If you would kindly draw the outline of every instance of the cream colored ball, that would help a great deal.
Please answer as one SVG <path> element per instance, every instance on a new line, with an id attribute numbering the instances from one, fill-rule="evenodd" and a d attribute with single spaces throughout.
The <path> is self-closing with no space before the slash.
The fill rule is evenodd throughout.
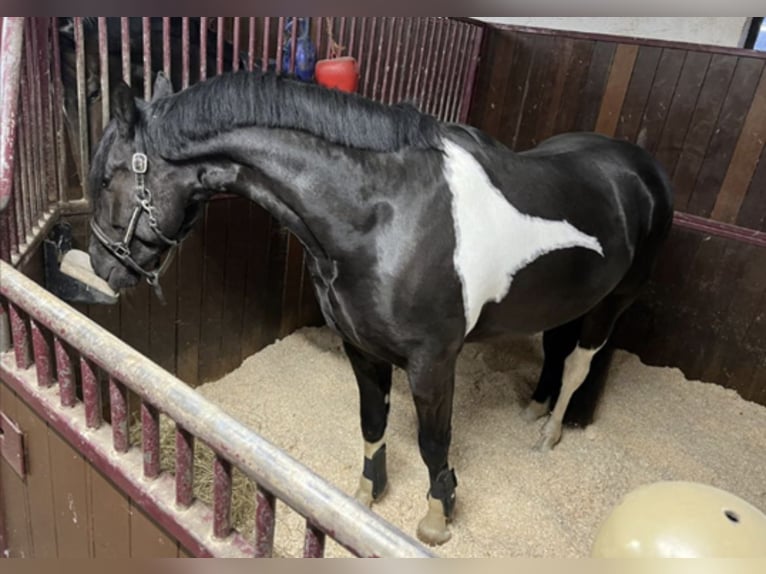
<path id="1" fill-rule="evenodd" d="M 652 483 L 638 488 L 624 497 L 600 527 L 592 548 L 592 556 L 600 558 L 615 557 L 766 557 L 766 515 L 754 506 L 731 493 L 705 484 L 679 481 Z"/>

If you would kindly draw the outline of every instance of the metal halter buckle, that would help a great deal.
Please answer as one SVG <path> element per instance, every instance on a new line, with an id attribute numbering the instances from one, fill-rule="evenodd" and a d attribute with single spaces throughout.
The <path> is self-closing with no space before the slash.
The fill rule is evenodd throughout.
<path id="1" fill-rule="evenodd" d="M 133 154 L 132 159 L 132 171 L 137 174 L 145 174 L 147 170 L 148 161 L 146 155 L 142 153 L 138 152 Z"/>

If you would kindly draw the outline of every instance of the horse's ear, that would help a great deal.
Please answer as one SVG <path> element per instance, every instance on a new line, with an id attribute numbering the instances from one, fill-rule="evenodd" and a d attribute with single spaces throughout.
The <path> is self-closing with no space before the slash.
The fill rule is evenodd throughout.
<path id="1" fill-rule="evenodd" d="M 172 95 L 173 91 L 173 87 L 169 78 L 161 71 L 157 73 L 153 87 L 152 102 L 167 96 Z"/>
<path id="2" fill-rule="evenodd" d="M 112 105 L 113 114 L 118 123 L 121 134 L 126 137 L 131 137 L 133 134 L 138 112 L 136 104 L 131 89 L 122 79 L 116 86 L 112 94 Z"/>

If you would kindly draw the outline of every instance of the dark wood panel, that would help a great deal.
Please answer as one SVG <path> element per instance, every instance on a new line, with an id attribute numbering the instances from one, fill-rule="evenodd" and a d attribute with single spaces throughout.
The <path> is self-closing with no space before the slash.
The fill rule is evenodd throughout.
<path id="1" fill-rule="evenodd" d="M 152 291 L 149 301 L 150 327 L 149 336 L 149 347 L 151 351 L 151 358 L 161 366 L 173 374 L 176 368 L 176 331 L 178 276 L 178 258 L 175 256 L 160 281 L 162 286 L 164 303 Z"/>
<path id="2" fill-rule="evenodd" d="M 515 150 L 522 151 L 533 147 L 539 143 L 536 138 L 538 122 L 549 113 L 546 103 L 550 99 L 552 84 L 554 79 L 556 58 L 555 57 L 556 38 L 551 36 L 538 36 L 533 39 L 535 45 L 531 60 L 530 71 L 525 88 L 522 107 L 520 113 L 521 120 L 513 144 Z"/>
<path id="3" fill-rule="evenodd" d="M 602 102 L 610 75 L 612 63 L 616 48 L 616 43 L 597 41 L 594 47 L 584 87 L 578 107 L 579 117 L 576 122 L 577 129 L 581 131 L 595 131 Z"/>
<path id="4" fill-rule="evenodd" d="M 4 459 L 0 458 L 0 484 L 2 484 L 3 507 L 1 511 L 3 512 L 6 541 L 10 558 L 29 558 L 34 556 L 26 488 L 23 479 L 21 479 Z M 0 407 L 7 416 L 13 420 L 17 418 L 19 400 L 14 392 L 0 381 Z"/>
<path id="5" fill-rule="evenodd" d="M 560 133 L 578 130 L 577 122 L 578 116 L 583 105 L 583 97 L 586 90 L 586 85 L 589 75 L 582 71 L 590 68 L 594 54 L 595 41 L 576 40 L 573 44 L 569 64 L 564 68 L 565 76 L 562 89 L 562 96 L 560 100 L 558 113 L 555 117 L 554 133 Z"/>
<path id="6" fill-rule="evenodd" d="M 55 478 L 53 482 L 53 491 L 56 533 L 58 545 L 58 558 L 85 558 L 92 557 L 91 548 L 89 495 L 86 474 L 86 464 L 83 458 L 50 427 L 48 435 L 52 473 Z"/>
<path id="7" fill-rule="evenodd" d="M 644 112 L 637 140 L 645 149 L 654 154 L 659 142 L 665 123 L 669 116 L 668 111 L 670 107 L 687 53 L 676 49 L 664 49 L 660 58 Z"/>
<path id="8" fill-rule="evenodd" d="M 169 558 L 178 556 L 178 543 L 153 522 L 139 506 L 131 501 L 130 520 L 130 558 Z"/>
<path id="9" fill-rule="evenodd" d="M 675 209 L 685 210 L 694 187 L 718 119 L 719 114 L 730 85 L 737 63 L 737 58 L 732 56 L 716 56 L 712 57 L 687 134 L 684 140 L 684 145 L 673 175 L 673 182 L 675 190 Z"/>
<path id="10" fill-rule="evenodd" d="M 26 494 L 28 502 L 30 529 L 35 558 L 56 558 L 58 554 L 56 539 L 52 485 L 53 476 L 51 472 L 48 441 L 48 428 L 45 422 L 35 415 L 23 401 L 18 400 L 15 418 L 25 435 L 25 447 L 27 458 Z"/>
<path id="11" fill-rule="evenodd" d="M 622 116 L 622 112 L 639 51 L 638 46 L 629 44 L 621 44 L 616 47 L 609 74 L 608 80 L 601 100 L 601 104 L 595 125 L 593 130 L 606 135 L 614 135 Z"/>
<path id="12" fill-rule="evenodd" d="M 177 305 L 176 356 L 176 374 L 179 378 L 192 385 L 196 385 L 199 381 L 199 354 L 200 342 L 203 272 L 204 266 L 202 254 L 204 239 L 204 225 L 201 221 L 180 246 L 179 257 Z"/>
<path id="13" fill-rule="evenodd" d="M 513 54 L 512 50 L 502 49 L 501 45 L 507 42 L 510 44 L 513 34 L 492 33 L 485 38 L 485 50 L 477 68 L 476 83 L 473 99 L 470 106 L 468 123 L 475 125 L 487 125 L 492 123 L 491 118 L 493 113 L 497 110 L 498 117 L 503 108 L 501 97 L 504 91 L 501 87 L 501 82 L 505 83 L 510 76 L 507 72 L 509 65 L 499 65 L 497 58 L 505 58 L 507 63 Z M 417 47 L 415 42 L 413 48 Z M 416 26 L 420 25 L 419 21 Z"/>
<path id="14" fill-rule="evenodd" d="M 741 209 L 740 209 L 737 220 L 737 225 L 759 230 L 766 231 L 766 147 L 764 147 L 755 172 L 751 181 Z"/>
<path id="15" fill-rule="evenodd" d="M 258 205 L 251 203 L 248 210 L 249 218 L 248 224 L 250 243 L 247 253 L 246 288 L 247 296 L 244 303 L 242 322 L 241 360 L 259 350 L 269 342 L 265 339 L 263 326 L 266 314 L 268 277 L 268 261 L 271 220 L 271 216 Z"/>
<path id="16" fill-rule="evenodd" d="M 288 235 L 287 257 L 281 307 L 282 311 L 279 337 L 283 338 L 300 326 L 300 314 L 302 301 L 303 259 L 303 249 L 299 241 L 293 234 Z"/>
<path id="17" fill-rule="evenodd" d="M 685 138 L 691 124 L 692 117 L 711 59 L 710 54 L 705 53 L 687 52 L 683 67 L 680 73 L 674 94 L 668 110 L 667 117 L 659 142 L 655 151 L 655 156 L 665 168 L 669 174 L 673 174 L 682 150 Z"/>
<path id="18" fill-rule="evenodd" d="M 615 132 L 616 137 L 635 142 L 638 136 L 639 130 L 660 59 L 663 50 L 657 47 L 641 46 L 638 51 L 631 78 Z"/>
<path id="19" fill-rule="evenodd" d="M 495 101 L 497 111 L 495 117 L 499 117 L 499 121 L 494 121 L 494 117 L 490 117 L 485 124 L 488 133 L 514 149 L 522 117 L 521 111 L 524 106 L 532 69 L 531 65 L 534 51 L 534 42 L 524 35 L 515 35 L 507 40 L 511 46 L 511 59 L 509 67 L 504 72 L 502 63 L 496 67 L 504 75 L 498 83 L 504 87 Z"/>
<path id="20" fill-rule="evenodd" d="M 91 515 L 93 538 L 93 558 L 130 558 L 130 500 L 117 489 L 115 485 L 90 465 L 88 469 L 91 495 Z"/>
<path id="21" fill-rule="evenodd" d="M 736 143 L 738 139 L 764 65 L 764 60 L 740 58 L 731 82 L 731 87 L 724 102 L 702 166 L 686 209 L 690 213 L 707 217 L 711 212 L 727 171 Z"/>

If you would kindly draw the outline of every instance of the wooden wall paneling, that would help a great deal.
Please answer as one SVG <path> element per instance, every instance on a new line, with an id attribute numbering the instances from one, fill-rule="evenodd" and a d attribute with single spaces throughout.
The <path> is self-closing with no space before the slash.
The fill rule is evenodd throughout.
<path id="1" fill-rule="evenodd" d="M 223 325 L 223 305 L 227 241 L 229 206 L 228 200 L 215 200 L 208 203 L 205 221 L 205 242 L 203 247 L 204 267 L 200 329 L 199 368 L 199 383 L 219 378 L 223 373 L 221 350 L 221 340 Z"/>
<path id="2" fill-rule="evenodd" d="M 665 168 L 669 175 L 673 174 L 682 151 L 686 135 L 691 125 L 692 116 L 711 60 L 711 54 L 688 51 L 667 113 L 667 117 L 657 146 L 654 150 L 655 157 Z"/>
<path id="3" fill-rule="evenodd" d="M 738 214 L 736 223 L 737 225 L 757 230 L 766 231 L 766 145 L 762 150 L 759 161 L 749 185 L 749 187 Z"/>
<path id="4" fill-rule="evenodd" d="M 581 40 L 573 40 L 571 54 L 567 65 L 563 69 L 564 75 L 560 100 L 554 122 L 553 133 L 563 133 L 569 131 L 576 131 L 578 116 L 581 112 L 583 95 L 585 91 L 590 67 L 595 45 L 595 41 Z"/>
<path id="5" fill-rule="evenodd" d="M 663 49 L 648 97 L 637 138 L 638 143 L 654 155 L 666 122 L 670 119 L 668 111 L 671 105 L 686 57 L 687 52 L 679 49 Z"/>
<path id="6" fill-rule="evenodd" d="M 205 239 L 204 216 L 180 247 L 178 257 L 178 270 L 176 348 L 176 376 L 191 385 L 197 385 L 199 381 L 199 361 L 201 326 L 202 294 L 204 264 L 202 251 Z"/>
<path id="7" fill-rule="evenodd" d="M 34 557 L 34 553 L 26 486 L 24 480 L 20 478 L 5 460 L 0 457 L 0 484 L 2 484 L 3 508 L 5 533 L 9 558 L 27 558 Z M 13 391 L 0 381 L 0 407 L 7 416 L 13 420 L 17 419 L 19 399 Z"/>
<path id="8" fill-rule="evenodd" d="M 617 44 L 613 42 L 595 41 L 585 83 L 578 107 L 577 130 L 582 131 L 602 131 L 597 128 L 600 111 L 603 107 L 605 95 L 614 93 L 615 87 L 609 85 L 613 61 L 617 48 Z M 620 65 L 621 69 L 625 69 L 625 65 Z M 619 99 L 621 103 L 624 91 Z"/>
<path id="9" fill-rule="evenodd" d="M 149 346 L 152 360 L 171 373 L 175 373 L 176 365 L 176 325 L 178 298 L 178 258 L 176 254 L 160 281 L 164 298 L 164 303 L 156 296 L 153 289 L 149 289 Z"/>
<path id="10" fill-rule="evenodd" d="M 264 339 L 264 322 L 266 313 L 268 276 L 268 262 L 271 216 L 257 204 L 250 202 L 248 209 L 248 238 L 249 246 L 246 253 L 246 281 L 245 296 L 242 314 L 242 324 L 241 361 L 259 350 L 267 343 Z"/>
<path id="11" fill-rule="evenodd" d="M 262 334 L 264 341 L 275 341 L 280 335 L 282 319 L 282 306 L 284 286 L 287 267 L 288 242 L 289 232 L 274 219 L 270 217 L 270 234 L 268 260 L 266 276 L 267 282 L 265 290 L 266 298 Z"/>
<path id="12" fill-rule="evenodd" d="M 557 117 L 561 111 L 565 84 L 568 76 L 574 65 L 572 61 L 573 57 L 575 40 L 564 37 L 555 37 L 553 49 L 556 64 L 551 67 L 542 88 L 543 92 L 539 104 L 540 108 L 534 140 L 535 145 L 554 135 Z M 582 75 L 582 70 L 578 71 Z"/>
<path id="13" fill-rule="evenodd" d="M 634 142 L 637 140 L 639 130 L 662 52 L 662 48 L 642 45 L 638 50 L 631 77 L 614 135 L 619 138 Z"/>
<path id="14" fill-rule="evenodd" d="M 503 70 L 503 60 L 499 60 L 500 72 L 506 73 L 505 86 L 497 103 L 500 122 L 484 124 L 489 132 L 514 150 L 522 118 L 522 111 L 525 104 L 532 67 L 532 61 L 535 43 L 527 35 L 517 34 L 512 39 L 512 50 L 510 65 L 507 70 Z"/>
<path id="15" fill-rule="evenodd" d="M 615 49 L 606 85 L 601 99 L 601 103 L 593 130 L 606 135 L 613 136 L 621 119 L 622 110 L 629 87 L 639 51 L 639 46 L 632 44 L 619 44 Z"/>
<path id="16" fill-rule="evenodd" d="M 737 62 L 737 57 L 717 54 L 712 56 L 707 73 L 700 92 L 684 142 L 683 148 L 672 176 L 675 193 L 675 208 L 681 210 L 686 209 L 708 149 L 725 98 L 730 86 Z"/>
<path id="17" fill-rule="evenodd" d="M 14 419 L 23 431 L 25 443 L 27 471 L 25 495 L 28 501 L 30 531 L 35 559 L 58 557 L 52 485 L 53 476 L 50 463 L 47 424 L 30 409 L 23 401 L 19 399 Z"/>
<path id="18" fill-rule="evenodd" d="M 551 94 L 556 57 L 555 51 L 556 41 L 555 36 L 530 36 L 534 46 L 530 65 L 531 69 L 526 84 L 519 126 L 513 142 L 513 150 L 522 151 L 537 145 L 536 134 L 539 119 L 550 112 L 545 103 Z"/>
<path id="19" fill-rule="evenodd" d="M 317 326 L 325 324 L 316 296 L 313 282 L 304 256 L 304 267 L 301 291 L 301 314 L 300 319 L 301 325 L 312 326 Z"/>
<path id="20" fill-rule="evenodd" d="M 280 338 L 287 336 L 300 325 L 301 296 L 303 269 L 303 249 L 299 241 L 293 234 L 289 234 L 288 239 L 284 278 L 281 306 L 282 310 L 279 334 Z"/>
<path id="21" fill-rule="evenodd" d="M 130 542 L 131 538 L 130 519 L 131 506 L 129 498 L 119 491 L 116 486 L 93 467 L 88 465 L 88 473 L 90 484 L 91 504 L 90 508 L 92 532 L 93 558 L 130 558 Z"/>
<path id="22" fill-rule="evenodd" d="M 756 89 L 764 66 L 764 61 L 759 59 L 739 58 L 730 89 L 723 103 L 714 132 L 711 138 L 705 158 L 686 209 L 690 213 L 706 217 L 710 215 L 722 184 Z"/>
<path id="23" fill-rule="evenodd" d="M 147 283 L 142 280 L 136 287 L 122 291 L 120 298 L 120 338 L 138 351 L 150 357 L 152 356 L 149 344 L 150 319 L 149 314 L 149 297 L 153 296 Z"/>
<path id="24" fill-rule="evenodd" d="M 717 195 L 711 218 L 729 223 L 736 222 L 738 214 L 743 203 L 766 141 L 766 70 L 762 70 L 760 80 L 752 100 L 723 182 Z M 760 192 L 766 196 L 766 191 Z"/>
<path id="25" fill-rule="evenodd" d="M 491 124 L 487 119 L 492 113 L 500 114 L 502 107 L 501 91 L 499 83 L 507 80 L 509 74 L 501 72 L 500 66 L 496 65 L 496 58 L 503 56 L 509 57 L 511 53 L 499 50 L 499 45 L 508 41 L 513 37 L 510 33 L 502 33 L 493 31 L 485 35 L 483 52 L 476 71 L 476 81 L 474 93 L 467 120 L 470 125 L 481 126 Z M 413 49 L 417 46 L 417 42 L 413 42 Z M 409 79 L 404 84 L 410 83 Z"/>
<path id="26" fill-rule="evenodd" d="M 234 198 L 229 200 L 228 236 L 226 253 L 224 291 L 222 325 L 221 355 L 224 359 L 223 370 L 227 373 L 239 366 L 241 362 L 242 320 L 242 312 L 246 295 L 245 291 L 247 266 L 247 250 L 254 248 L 251 238 L 252 234 L 248 227 L 250 200 L 243 198 Z"/>
<path id="27" fill-rule="evenodd" d="M 135 502 L 131 501 L 130 516 L 130 558 L 170 558 L 178 556 L 178 543 L 153 522 Z"/>
<path id="28" fill-rule="evenodd" d="M 89 494 L 87 481 L 86 462 L 72 447 L 53 430 L 49 428 L 48 437 L 52 476 L 56 477 L 53 481 L 53 494 L 55 513 L 55 523 L 58 546 L 58 558 L 91 558 L 91 544 Z"/>

